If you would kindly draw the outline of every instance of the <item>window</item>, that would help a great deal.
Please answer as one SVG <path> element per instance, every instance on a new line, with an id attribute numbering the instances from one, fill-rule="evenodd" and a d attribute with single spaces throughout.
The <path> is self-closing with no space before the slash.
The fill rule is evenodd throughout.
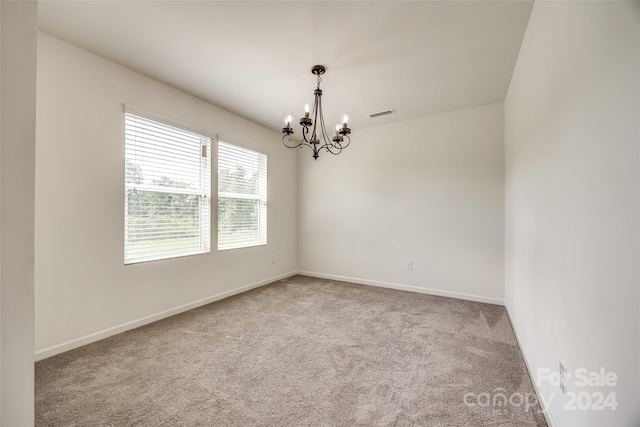
<path id="1" fill-rule="evenodd" d="M 127 109 L 125 113 L 125 221 L 124 252 L 125 264 L 183 256 L 210 252 L 210 156 L 211 138 L 188 130 L 151 119 Z"/>
<path id="2" fill-rule="evenodd" d="M 252 246 L 267 244 L 267 155 L 221 141 L 218 142 L 218 249 L 222 250 Z"/>

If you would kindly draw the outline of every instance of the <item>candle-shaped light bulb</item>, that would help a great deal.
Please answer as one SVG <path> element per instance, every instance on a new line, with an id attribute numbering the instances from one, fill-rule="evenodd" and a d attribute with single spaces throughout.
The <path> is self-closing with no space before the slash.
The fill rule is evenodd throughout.
<path id="1" fill-rule="evenodd" d="M 343 119 L 343 123 L 342 127 L 345 128 L 349 127 L 348 126 L 348 116 L 346 115 L 344 115 Z"/>
<path id="2" fill-rule="evenodd" d="M 308 104 L 305 104 L 304 111 L 304 116 L 305 118 L 309 118 L 310 113 L 310 109 Z"/>
<path id="3" fill-rule="evenodd" d="M 338 136 L 339 131 L 340 129 L 340 125 L 338 124 L 336 124 L 335 132 L 334 136 Z"/>
<path id="4" fill-rule="evenodd" d="M 283 130 L 283 134 L 290 135 L 295 132 L 294 131 L 294 124 L 293 119 L 294 115 L 293 115 L 291 110 L 284 110 L 282 115 L 283 127 L 282 132 Z"/>

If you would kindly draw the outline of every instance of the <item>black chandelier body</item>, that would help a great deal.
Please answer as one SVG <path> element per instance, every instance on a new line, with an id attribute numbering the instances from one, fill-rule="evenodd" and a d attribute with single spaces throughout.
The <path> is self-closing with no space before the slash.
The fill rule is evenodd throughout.
<path id="1" fill-rule="evenodd" d="M 313 107 L 311 111 L 305 105 L 305 111 L 299 122 L 302 127 L 302 139 L 299 143 L 292 145 L 286 144 L 294 139 L 290 136 L 294 134 L 292 116 L 285 113 L 282 142 L 288 148 L 297 148 L 303 146 L 307 146 L 313 150 L 313 158 L 317 159 L 321 150 L 325 150 L 332 154 L 337 155 L 350 144 L 350 140 L 349 135 L 352 131 L 349 127 L 349 119 L 347 115 L 342 116 L 342 122 L 336 125 L 336 130 L 331 138 L 326 130 L 322 107 L 322 90 L 320 89 L 321 77 L 326 71 L 325 67 L 321 65 L 314 65 L 311 70 L 312 74 L 317 75 L 317 87 L 314 92 L 314 98 Z"/>

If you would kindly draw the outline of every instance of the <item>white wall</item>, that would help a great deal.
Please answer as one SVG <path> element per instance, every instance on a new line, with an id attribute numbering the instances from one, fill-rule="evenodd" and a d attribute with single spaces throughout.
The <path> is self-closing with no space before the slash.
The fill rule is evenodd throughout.
<path id="1" fill-rule="evenodd" d="M 37 3 L 32 1 L 12 2 L 1 1 L 0 6 L 0 38 L 1 42 L 0 67 L 0 112 L 0 303 L 0 426 L 28 426 L 34 423 L 33 311 L 34 291 L 33 286 L 35 163 Z"/>
<path id="2" fill-rule="evenodd" d="M 498 303 L 503 301 L 504 279 L 504 184 L 503 104 L 498 103 L 475 108 L 370 128 L 352 134 L 352 144 L 337 157 L 325 152 L 314 162 L 309 149 L 299 149 L 298 223 L 299 270 L 310 274 L 358 282 Z M 413 271 L 405 271 L 405 260 L 413 260 Z"/>
<path id="3" fill-rule="evenodd" d="M 541 384 L 542 399 L 551 400 L 550 414 L 556 426 L 616 426 L 640 424 L 640 354 L 639 347 L 640 325 L 640 205 L 640 131 L 640 3 L 608 2 L 536 2 L 530 20 L 505 104 L 506 172 L 506 304 L 522 348 L 534 376 L 540 368 L 557 372 L 561 360 L 573 374 L 578 367 L 596 371 L 603 367 L 618 374 L 618 387 L 576 387 L 575 378 L 569 378 L 569 392 L 615 392 L 619 405 L 616 411 L 568 410 L 562 409 L 569 400 L 547 381 Z"/>
<path id="4" fill-rule="evenodd" d="M 296 155 L 281 146 L 280 135 L 177 90 L 41 33 L 39 37 L 38 55 L 36 185 L 35 345 L 37 358 L 43 358 L 104 337 L 229 293 L 235 292 L 248 285 L 265 283 L 295 272 L 297 267 L 296 228 Z M 216 251 L 215 226 L 212 238 L 212 252 L 208 254 L 125 266 L 123 262 L 124 205 L 124 102 L 210 132 L 225 135 L 250 144 L 269 155 L 268 183 L 269 205 L 267 246 L 220 252 Z M 271 254 L 277 254 L 277 264 L 271 264 Z M 214 178 L 212 188 L 218 188 Z M 214 213 L 217 201 L 213 198 Z"/>

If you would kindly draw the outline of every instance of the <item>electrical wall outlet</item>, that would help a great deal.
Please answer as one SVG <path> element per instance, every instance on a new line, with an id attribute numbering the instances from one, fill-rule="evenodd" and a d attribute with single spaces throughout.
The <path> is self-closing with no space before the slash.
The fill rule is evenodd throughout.
<path id="1" fill-rule="evenodd" d="M 276 254 L 272 254 L 271 261 L 272 264 L 276 264 Z"/>
<path id="2" fill-rule="evenodd" d="M 409 260 L 405 261 L 405 269 L 408 271 L 412 271 L 413 269 L 413 261 Z"/>
<path id="3" fill-rule="evenodd" d="M 567 394 L 567 369 L 560 360 L 559 365 L 559 385 L 564 396 L 568 395 Z"/>

